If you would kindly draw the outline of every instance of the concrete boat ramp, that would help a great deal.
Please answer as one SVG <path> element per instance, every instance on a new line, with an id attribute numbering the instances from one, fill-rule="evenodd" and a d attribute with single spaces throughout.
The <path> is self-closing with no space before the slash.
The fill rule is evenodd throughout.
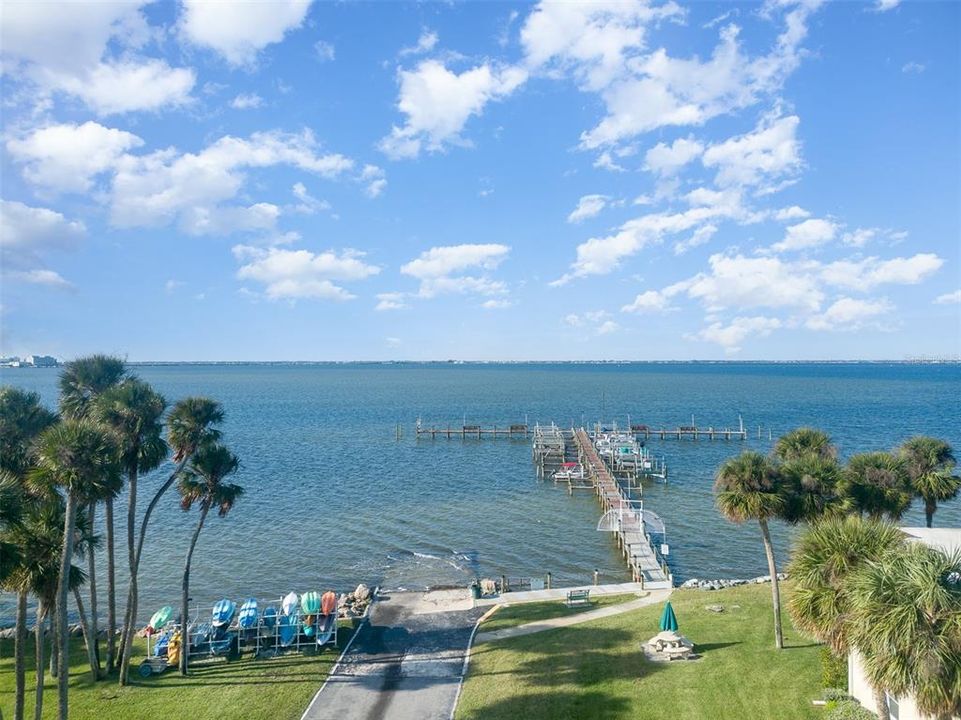
<path id="1" fill-rule="evenodd" d="M 550 590 L 519 592 L 473 601 L 466 589 L 408 592 L 380 593 L 372 608 L 370 621 L 359 630 L 303 715 L 301 720 L 450 720 L 456 705 L 470 647 L 478 621 L 500 605 L 563 600 L 570 588 L 557 588 Z M 593 597 L 636 593 L 638 600 L 487 634 L 476 639 L 489 641 L 553 629 L 629 611 L 665 600 L 671 589 L 649 591 L 640 582 L 579 587 L 590 590 Z"/>
<path id="2" fill-rule="evenodd" d="M 379 595 L 372 609 L 369 624 L 363 626 L 303 715 L 303 720 L 450 720 L 462 678 L 468 646 L 477 621 L 489 607 L 475 608 L 466 589 L 425 593 L 399 592 Z"/>

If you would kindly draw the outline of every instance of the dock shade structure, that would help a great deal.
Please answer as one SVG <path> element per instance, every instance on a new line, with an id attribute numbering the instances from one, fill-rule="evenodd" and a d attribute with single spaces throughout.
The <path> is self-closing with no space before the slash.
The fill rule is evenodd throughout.
<path id="1" fill-rule="evenodd" d="M 664 607 L 660 621 L 660 630 L 663 632 L 668 631 L 677 632 L 678 628 L 677 619 L 670 601 L 667 601 Z"/>

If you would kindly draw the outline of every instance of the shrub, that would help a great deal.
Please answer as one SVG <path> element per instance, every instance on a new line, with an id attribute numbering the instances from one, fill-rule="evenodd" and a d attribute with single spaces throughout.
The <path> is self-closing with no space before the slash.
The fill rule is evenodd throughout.
<path id="1" fill-rule="evenodd" d="M 832 688 L 830 687 L 823 690 L 822 699 L 827 702 L 834 702 L 851 699 L 846 690 L 839 688 Z"/>
<path id="2" fill-rule="evenodd" d="M 826 688 L 847 688 L 847 663 L 846 658 L 836 656 L 827 646 L 821 646 L 820 651 L 821 675 L 822 686 Z"/>
<path id="3" fill-rule="evenodd" d="M 852 699 L 845 699 L 829 703 L 829 707 L 824 720 L 877 720 L 877 716 L 862 706 L 856 701 Z"/>

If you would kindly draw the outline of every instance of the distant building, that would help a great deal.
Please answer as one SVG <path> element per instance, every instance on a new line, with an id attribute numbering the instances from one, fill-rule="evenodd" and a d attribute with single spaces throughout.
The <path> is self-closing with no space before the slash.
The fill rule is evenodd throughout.
<path id="1" fill-rule="evenodd" d="M 946 553 L 961 551 L 961 528 L 920 528 L 906 527 L 901 529 L 910 537 L 931 547 Z M 877 713 L 878 707 L 875 701 L 874 692 L 863 671 L 863 660 L 859 654 L 852 652 L 848 658 L 848 693 L 869 711 Z M 936 720 L 931 716 L 922 714 L 918 709 L 912 696 L 895 697 L 885 694 L 891 720 Z"/>
<path id="2" fill-rule="evenodd" d="M 20 358 L 16 356 L 4 356 L 0 358 L 0 367 L 19 367 L 20 363 Z"/>
<path id="3" fill-rule="evenodd" d="M 25 358 L 26 363 L 35 367 L 58 367 L 58 361 L 53 356 L 37 355 L 30 355 Z"/>

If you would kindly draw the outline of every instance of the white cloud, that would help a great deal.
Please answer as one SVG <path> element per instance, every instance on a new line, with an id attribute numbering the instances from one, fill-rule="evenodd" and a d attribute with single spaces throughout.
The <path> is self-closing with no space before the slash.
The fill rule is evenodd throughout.
<path id="1" fill-rule="evenodd" d="M 597 335 L 607 335 L 616 332 L 620 329 L 620 325 L 614 321 L 610 320 L 607 320 L 597 327 L 596 332 Z"/>
<path id="2" fill-rule="evenodd" d="M 808 329 L 817 330 L 850 331 L 859 329 L 864 326 L 865 322 L 892 311 L 894 307 L 886 300 L 865 300 L 842 297 L 829 306 L 824 313 L 808 318 L 805 324 Z"/>
<path id="3" fill-rule="evenodd" d="M 599 89 L 608 113 L 594 128 L 581 134 L 581 147 L 589 149 L 612 145 L 656 128 L 670 126 L 701 125 L 711 118 L 749 106 L 780 89 L 785 79 L 799 64 L 808 15 L 817 3 L 802 3 L 791 7 L 784 15 L 784 27 L 768 54 L 751 57 L 744 55 L 738 41 L 739 28 L 731 23 L 720 30 L 720 40 L 709 59 L 703 62 L 697 57 L 683 59 L 671 57 L 663 47 L 649 54 L 629 59 L 624 63 L 627 73 L 606 74 L 604 79 L 614 79 L 610 84 L 596 83 L 593 89 Z"/>
<path id="4" fill-rule="evenodd" d="M 400 94 L 397 107 L 407 117 L 403 127 L 394 126 L 390 134 L 382 139 L 379 146 L 389 157 L 395 159 L 416 157 L 424 149 L 433 152 L 441 151 L 449 144 L 467 144 L 460 134 L 470 117 L 481 113 L 488 102 L 508 96 L 526 80 L 527 74 L 523 69 L 515 67 L 496 67 L 486 63 L 459 74 L 449 70 L 438 60 L 424 60 L 413 70 L 399 70 Z"/>
<path id="5" fill-rule="evenodd" d="M 910 61 L 902 66 L 902 72 L 906 74 L 920 74 L 924 72 L 926 68 L 925 65 L 914 61 Z"/>
<path id="6" fill-rule="evenodd" d="M 544 69 L 548 74 L 556 75 L 562 72 L 571 72 L 583 89 L 597 90 L 606 86 L 623 74 L 626 59 L 644 47 L 644 38 L 647 25 L 658 20 L 683 17 L 684 11 L 672 1 L 656 7 L 638 0 L 616 1 L 596 0 L 592 2 L 540 2 L 526 20 L 521 31 L 521 40 L 525 50 L 527 65 L 533 69 Z"/>
<path id="7" fill-rule="evenodd" d="M 182 35 L 194 44 L 210 48 L 219 53 L 232 65 L 241 65 L 253 63 L 259 51 L 269 45 L 282 41 L 286 33 L 303 25 L 311 0 L 275 0 L 268 2 L 227 3 L 204 0 L 182 0 L 183 12 L 180 23 Z"/>
<path id="8" fill-rule="evenodd" d="M 619 164 L 614 160 L 610 151 L 604 151 L 597 157 L 593 163 L 593 167 L 614 172 L 626 172 L 626 168 Z"/>
<path id="9" fill-rule="evenodd" d="M 876 0 L 874 8 L 877 12 L 885 12 L 891 10 L 895 8 L 900 4 L 901 0 Z"/>
<path id="10" fill-rule="evenodd" d="M 957 304 L 961 303 L 961 289 L 955 291 L 946 293 L 939 296 L 934 300 L 934 304 Z"/>
<path id="11" fill-rule="evenodd" d="M 616 233 L 608 236 L 591 238 L 577 246 L 577 255 L 570 272 L 552 282 L 553 286 L 563 285 L 576 277 L 609 273 L 618 267 L 622 259 L 637 253 L 649 244 L 660 242 L 664 236 L 685 232 L 720 219 L 734 219 L 748 223 L 756 219 L 741 205 L 741 195 L 739 190 L 714 191 L 707 188 L 699 188 L 684 196 L 691 206 L 687 211 L 672 213 L 666 212 L 649 214 L 630 220 L 622 225 Z"/>
<path id="12" fill-rule="evenodd" d="M 909 257 L 901 257 L 884 260 L 872 256 L 858 261 L 841 260 L 822 266 L 820 274 L 822 280 L 829 285 L 862 291 L 867 291 L 881 284 L 917 284 L 941 268 L 944 263 L 943 259 L 932 253 L 919 253 Z"/>
<path id="13" fill-rule="evenodd" d="M 4 249 L 4 254 L 11 253 L 18 257 L 32 256 L 36 252 L 72 249 L 87 234 L 83 222 L 67 220 L 61 213 L 45 208 L 31 207 L 17 201 L 0 200 L 0 247 Z"/>
<path id="14" fill-rule="evenodd" d="M 232 99 L 230 104 L 232 108 L 241 110 L 248 109 L 253 109 L 261 107 L 263 103 L 263 98 L 254 93 L 243 93 L 236 96 Z"/>
<path id="15" fill-rule="evenodd" d="M 389 347 L 399 347 L 402 343 L 402 339 L 395 337 L 385 337 L 385 344 Z"/>
<path id="16" fill-rule="evenodd" d="M 691 249 L 702 245 L 708 242 L 718 232 L 718 227 L 712 224 L 707 224 L 697 228 L 690 238 L 675 243 L 673 250 L 675 255 L 680 255 Z"/>
<path id="17" fill-rule="evenodd" d="M 666 176 L 674 174 L 681 168 L 700 156 L 704 150 L 703 144 L 692 138 L 677 138 L 672 145 L 660 143 L 648 150 L 645 156 L 645 169 Z"/>
<path id="18" fill-rule="evenodd" d="M 5 76 L 32 83 L 34 97 L 41 100 L 52 93 L 63 92 L 78 97 L 96 112 L 102 115 L 140 110 L 157 110 L 186 103 L 195 81 L 194 71 L 183 68 L 172 68 L 164 61 L 139 57 L 135 52 L 151 38 L 151 29 L 141 11 L 142 2 L 53 3 L 41 2 L 4 3 L 3 12 L 2 49 Z"/>
<path id="19" fill-rule="evenodd" d="M 759 316 L 753 317 L 736 317 L 727 326 L 720 322 L 715 322 L 698 332 L 694 337 L 706 341 L 721 345 L 726 353 L 731 354 L 738 352 L 744 340 L 753 335 L 764 337 L 770 335 L 772 331 L 779 328 L 783 325 L 779 319 Z"/>
<path id="20" fill-rule="evenodd" d="M 336 53 L 334 45 L 325 41 L 317 41 L 314 45 L 315 52 L 320 62 L 329 62 L 334 60 Z"/>
<path id="21" fill-rule="evenodd" d="M 26 181 L 43 188 L 60 192 L 84 192 L 90 189 L 96 176 L 113 168 L 121 156 L 127 151 L 143 144 L 142 139 L 135 135 L 118 129 L 108 128 L 89 120 L 82 125 L 66 124 L 52 125 L 38 129 L 21 137 L 11 137 L 6 144 L 7 150 L 16 161 L 24 165 L 23 174 Z"/>
<path id="22" fill-rule="evenodd" d="M 512 305 L 511 301 L 504 299 L 489 299 L 480 304 L 483 309 L 495 310 L 498 309 L 506 309 L 511 307 Z"/>
<path id="23" fill-rule="evenodd" d="M 777 210 L 774 214 L 774 218 L 779 221 L 787 221 L 799 219 L 804 219 L 810 216 L 810 212 L 796 205 Z"/>
<path id="24" fill-rule="evenodd" d="M 73 289 L 74 286 L 55 271 L 43 269 L 35 269 L 27 271 L 21 271 L 10 273 L 12 277 L 23 282 L 51 287 L 61 289 Z"/>
<path id="25" fill-rule="evenodd" d="M 878 230 L 871 228 L 858 228 L 854 230 L 844 233 L 841 239 L 844 244 L 854 247 L 862 247 L 876 236 Z"/>
<path id="26" fill-rule="evenodd" d="M 417 42 L 414 46 L 403 48 L 399 54 L 402 57 L 412 55 L 418 55 L 430 52 L 436 45 L 439 39 L 437 33 L 428 30 L 424 30 L 419 37 Z"/>
<path id="27" fill-rule="evenodd" d="M 506 294 L 507 288 L 503 282 L 492 280 L 484 271 L 494 270 L 506 257 L 510 250 L 508 246 L 500 244 L 464 244 L 453 246 L 435 247 L 421 253 L 419 257 L 403 265 L 400 272 L 420 280 L 418 297 L 431 298 L 441 294 L 456 293 L 462 294 L 499 295 Z M 481 275 L 465 275 L 461 272 L 481 270 Z"/>
<path id="28" fill-rule="evenodd" d="M 375 198 L 379 196 L 387 186 L 386 174 L 383 169 L 375 165 L 369 164 L 364 166 L 360 176 L 360 182 L 366 184 L 365 191 L 368 197 Z"/>
<path id="29" fill-rule="evenodd" d="M 376 295 L 378 302 L 374 310 L 381 311 L 403 309 L 410 306 L 406 303 L 406 294 L 398 292 L 390 292 L 386 293 L 380 293 Z"/>
<path id="30" fill-rule="evenodd" d="M 306 250 L 294 250 L 237 245 L 233 249 L 234 255 L 243 263 L 237 274 L 239 279 L 256 281 L 264 284 L 266 296 L 271 299 L 291 299 L 308 298 L 338 300 L 351 300 L 355 296 L 333 282 L 362 280 L 380 272 L 380 268 L 363 261 L 364 253 L 349 249 L 338 252 L 330 250 L 315 254 Z"/>
<path id="31" fill-rule="evenodd" d="M 100 116 L 147 110 L 155 111 L 183 105 L 190 101 L 190 94 L 196 79 L 193 70 L 172 68 L 163 61 L 147 60 L 142 62 L 124 61 L 98 64 L 93 70 L 81 75 L 59 75 L 54 78 L 54 87 L 79 97 Z"/>
<path id="32" fill-rule="evenodd" d="M 576 207 L 567 217 L 567 223 L 579 223 L 585 220 L 596 216 L 606 207 L 609 199 L 607 196 L 596 194 L 581 196 Z"/>
<path id="33" fill-rule="evenodd" d="M 824 219 L 812 218 L 787 227 L 784 239 L 772 246 L 772 250 L 779 252 L 791 251 L 818 247 L 833 241 L 837 235 L 838 227 L 836 223 Z"/>
<path id="34" fill-rule="evenodd" d="M 710 272 L 699 274 L 688 280 L 676 284 L 664 292 L 672 294 L 684 291 L 689 297 L 701 300 L 709 311 L 727 308 L 793 308 L 801 310 L 815 311 L 819 309 L 824 296 L 818 285 L 816 276 L 809 273 L 798 272 L 798 268 L 773 257 L 750 257 L 715 254 L 709 258 Z"/>
<path id="35" fill-rule="evenodd" d="M 654 290 L 649 290 L 637 295 L 633 302 L 622 307 L 621 311 L 627 313 L 645 314 L 646 313 L 660 313 L 670 309 L 670 299 L 662 293 Z"/>
<path id="36" fill-rule="evenodd" d="M 330 204 L 326 201 L 316 198 L 310 194 L 305 185 L 301 182 L 296 182 L 292 187 L 292 192 L 299 202 L 295 207 L 295 211 L 305 214 L 314 214 L 319 211 L 325 211 L 330 209 Z"/>
<path id="37" fill-rule="evenodd" d="M 181 216 L 181 228 L 187 233 L 193 235 L 229 235 L 236 232 L 251 231 L 270 231 L 274 229 L 281 212 L 279 207 L 270 203 L 257 203 L 246 207 L 241 206 L 229 207 L 196 207 L 186 208 Z"/>
<path id="38" fill-rule="evenodd" d="M 797 171 L 801 165 L 800 144 L 795 137 L 799 121 L 797 116 L 766 118 L 752 131 L 711 146 L 703 153 L 704 166 L 718 168 L 716 183 L 722 187 L 733 185 L 755 185 L 766 179 L 774 179 Z"/>
<path id="39" fill-rule="evenodd" d="M 353 161 L 337 153 L 319 153 L 317 143 L 308 130 L 298 134 L 286 134 L 278 132 L 255 133 L 248 139 L 224 136 L 200 152 L 180 154 L 172 148 L 141 156 L 126 155 L 118 161 L 111 194 L 111 223 L 118 227 L 140 227 L 160 225 L 179 220 L 196 229 L 200 226 L 191 218 L 198 213 L 202 215 L 238 194 L 246 180 L 244 169 L 288 165 L 330 179 L 352 169 Z"/>

